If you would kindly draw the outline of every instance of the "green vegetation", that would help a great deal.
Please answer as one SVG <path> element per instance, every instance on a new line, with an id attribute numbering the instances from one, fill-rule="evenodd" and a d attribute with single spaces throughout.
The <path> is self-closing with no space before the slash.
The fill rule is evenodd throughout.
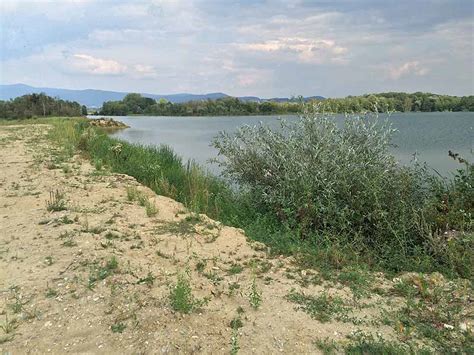
<path id="1" fill-rule="evenodd" d="M 252 283 L 249 294 L 248 296 L 250 305 L 255 309 L 259 308 L 262 302 L 262 294 L 260 290 L 258 288 L 256 280 L 257 279 L 255 273 L 253 276 Z"/>
<path id="2" fill-rule="evenodd" d="M 125 115 L 142 114 L 158 116 L 205 116 L 250 115 L 297 114 L 301 109 L 303 98 L 295 98 L 286 102 L 274 101 L 245 101 L 230 97 L 214 100 L 192 101 L 184 103 L 172 103 L 164 99 L 156 100 L 144 97 L 139 94 L 133 93 L 127 95 L 122 101 L 109 101 L 104 103 L 99 114 L 104 115 Z M 418 92 L 412 94 L 392 92 L 359 96 L 349 96 L 345 98 L 327 99 L 320 100 L 314 99 L 309 102 L 320 106 L 321 111 L 337 113 L 358 112 L 380 112 L 395 111 L 404 112 L 463 111 L 474 111 L 474 96 L 459 97 Z"/>
<path id="3" fill-rule="evenodd" d="M 320 102 L 322 110 L 329 112 L 341 113 L 354 112 L 385 112 L 389 111 L 408 112 L 465 111 L 474 111 L 474 96 L 467 96 L 461 97 L 418 92 L 412 93 L 392 92 L 386 93 L 372 94 L 360 96 L 349 96 L 345 98 L 329 99 Z"/>
<path id="4" fill-rule="evenodd" d="M 376 119 L 354 117 L 346 119 L 340 128 L 332 118 L 317 114 L 308 109 L 297 123 L 283 123 L 279 131 L 263 126 L 245 126 L 232 135 L 222 133 L 214 140 L 214 145 L 225 159 L 219 161 L 224 175 L 241 186 L 241 194 L 245 193 L 259 212 L 255 221 L 262 220 L 262 226 L 250 225 L 259 228 L 259 234 L 268 236 L 263 240 L 287 250 L 295 247 L 294 239 L 305 245 L 302 261 L 308 264 L 330 264 L 337 268 L 361 261 L 395 271 L 415 269 L 427 271 L 439 269 L 466 277 L 473 276 L 466 266 L 472 267 L 472 257 L 465 253 L 474 245 L 474 239 L 469 235 L 460 235 L 448 241 L 442 234 L 448 229 L 471 230 L 474 211 L 473 187 L 474 183 L 474 166 L 462 158 L 463 166 L 452 181 L 433 176 L 425 166 L 401 167 L 389 152 L 392 130 L 387 124 Z M 246 225 L 246 232 L 254 232 Z"/>
<path id="5" fill-rule="evenodd" d="M 78 148 L 93 160 L 101 159 L 111 171 L 130 175 L 159 194 L 170 197 L 185 204 L 191 211 L 205 214 L 228 225 L 243 228 L 250 238 L 266 243 L 274 254 L 293 254 L 303 267 L 332 268 L 350 270 L 351 265 L 365 264 L 372 268 L 388 271 L 439 271 L 452 276 L 473 277 L 474 259 L 470 251 L 474 245 L 474 237 L 472 233 L 474 166 L 462 158 L 461 167 L 452 181 L 431 175 L 424 166 L 400 167 L 388 150 L 392 130 L 382 123 L 364 118 L 348 119 L 345 127 L 339 127 L 329 118 L 307 110 L 299 122 L 286 126 L 286 135 L 263 127 L 244 127 L 233 136 L 222 134 L 214 143 L 226 160 L 222 164 L 227 177 L 231 179 L 231 183 L 211 175 L 192 162 L 185 163 L 166 146 L 152 147 L 134 145 L 111 138 L 96 128 L 89 127 L 87 121 L 56 120 L 50 136 L 69 151 Z M 364 292 L 365 276 L 348 273 L 343 281 L 356 292 Z M 173 226 L 173 230 L 180 230 L 184 235 L 192 231 L 196 222 L 190 217 Z M 444 231 L 458 230 L 453 237 L 446 238 Z M 134 191 L 130 190 L 127 198 L 134 201 L 137 197 Z M 230 187 L 236 182 L 240 185 L 239 190 Z"/>
<path id="6" fill-rule="evenodd" d="M 88 288 L 92 290 L 96 285 L 97 282 L 105 279 L 109 276 L 116 272 L 118 268 L 118 262 L 115 256 L 113 256 L 103 265 L 99 265 L 96 263 L 91 266 L 88 283 Z"/>
<path id="7" fill-rule="evenodd" d="M 54 191 L 50 191 L 50 195 L 49 199 L 46 203 L 48 211 L 53 212 L 65 210 L 67 209 L 66 204 L 65 197 L 64 193 L 58 190 Z"/>
<path id="8" fill-rule="evenodd" d="M 303 310 L 313 318 L 321 322 L 328 322 L 334 317 L 338 320 L 340 320 L 347 316 L 349 309 L 341 298 L 337 296 L 332 296 L 325 293 L 317 296 L 304 295 L 293 290 L 286 296 L 288 300 L 300 305 L 299 309 Z"/>
<path id="9" fill-rule="evenodd" d="M 178 312 L 187 314 L 202 305 L 202 301 L 197 300 L 193 295 L 190 282 L 190 277 L 184 273 L 180 273 L 178 276 L 176 285 L 171 288 L 169 297 L 172 309 Z"/>
<path id="10" fill-rule="evenodd" d="M 468 281 L 461 280 L 446 282 L 441 274 L 433 273 L 432 275 L 414 274 L 405 275 L 394 287 L 393 293 L 405 297 L 404 304 L 391 320 L 392 326 L 399 329 L 401 336 L 408 340 L 416 341 L 418 339 L 429 340 L 431 344 L 437 351 L 442 352 L 446 349 L 451 349 L 451 353 L 462 353 L 463 348 L 468 353 L 474 349 L 474 338 L 472 333 L 466 331 L 466 320 L 469 310 L 465 303 L 472 291 Z"/>
<path id="11" fill-rule="evenodd" d="M 236 98 L 230 97 L 214 100 L 192 101 L 184 103 L 172 103 L 164 99 L 157 101 L 153 99 L 144 97 L 139 94 L 127 94 L 123 100 L 119 101 L 109 101 L 104 103 L 99 113 L 102 115 L 118 115 L 143 114 L 161 116 L 206 116 L 229 115 L 269 115 L 274 114 L 297 113 L 301 105 L 297 102 L 280 103 L 267 101 L 263 102 L 242 101 Z"/>
<path id="12" fill-rule="evenodd" d="M 115 324 L 111 325 L 111 331 L 114 333 L 123 333 L 123 332 L 126 328 L 126 324 L 125 324 L 121 322 L 117 322 L 119 323 L 113 323 Z"/>
<path id="13" fill-rule="evenodd" d="M 76 102 L 67 101 L 50 97 L 42 93 L 38 94 L 29 94 L 7 101 L 0 100 L 0 118 L 4 118 L 8 120 L 30 118 L 34 117 L 65 116 L 80 116 L 85 111 L 87 115 L 87 109 Z"/>

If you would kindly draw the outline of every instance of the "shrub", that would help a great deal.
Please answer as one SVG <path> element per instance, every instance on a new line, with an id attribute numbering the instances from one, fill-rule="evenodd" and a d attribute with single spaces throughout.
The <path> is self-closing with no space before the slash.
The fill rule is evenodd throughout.
<path id="1" fill-rule="evenodd" d="M 214 145 L 225 159 L 219 160 L 224 176 L 239 184 L 248 194 L 258 209 L 296 233 L 298 238 L 318 248 L 325 248 L 329 245 L 341 245 L 372 262 L 379 263 L 396 270 L 413 267 L 413 260 L 417 259 L 419 264 L 432 263 L 432 257 L 436 257 L 432 245 L 432 236 L 438 226 L 434 223 L 437 213 L 433 206 L 433 187 L 440 183 L 438 179 L 429 174 L 426 167 L 417 166 L 401 167 L 389 151 L 393 130 L 386 121 L 382 121 L 375 117 L 347 117 L 341 126 L 332 117 L 307 109 L 295 124 L 282 121 L 280 130 L 273 130 L 263 125 L 242 127 L 233 135 L 222 132 L 214 141 Z M 466 180 L 462 174 L 459 179 Z"/>

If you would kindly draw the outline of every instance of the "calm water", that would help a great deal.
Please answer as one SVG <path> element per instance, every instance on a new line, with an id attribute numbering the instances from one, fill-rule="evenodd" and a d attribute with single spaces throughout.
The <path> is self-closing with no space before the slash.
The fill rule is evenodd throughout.
<path id="1" fill-rule="evenodd" d="M 409 164 L 416 152 L 417 161 L 424 161 L 445 176 L 460 166 L 446 154 L 450 150 L 457 152 L 471 160 L 474 141 L 474 113 L 414 113 L 392 114 L 388 119 L 398 131 L 394 136 L 394 144 L 393 153 L 402 164 Z M 115 118 L 132 127 L 118 132 L 111 135 L 130 142 L 151 145 L 167 144 L 185 159 L 192 159 L 206 166 L 212 171 L 216 172 L 217 168 L 209 163 L 209 159 L 215 157 L 218 153 L 209 144 L 219 131 L 233 132 L 240 126 L 246 124 L 254 125 L 263 122 L 271 126 L 278 126 L 278 118 L 282 116 L 248 116 L 202 117 L 143 117 L 126 116 Z M 283 116 L 289 120 L 295 120 L 295 116 Z M 337 116 L 337 120 L 342 121 L 342 116 Z"/>

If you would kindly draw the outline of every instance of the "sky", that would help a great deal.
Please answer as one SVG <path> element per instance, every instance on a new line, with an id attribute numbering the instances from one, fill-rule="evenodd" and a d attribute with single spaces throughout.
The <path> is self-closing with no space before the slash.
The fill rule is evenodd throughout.
<path id="1" fill-rule="evenodd" d="M 396 0 L 328 0 L 324 1 L 286 0 L 227 0 L 73 1 L 22 1 L 2 0 L 0 4 L 0 84 L 24 83 L 33 86 L 78 89 L 88 88 L 132 92 L 143 92 L 159 94 L 223 92 L 234 96 L 289 97 L 294 95 L 336 97 L 388 91 L 421 91 L 455 95 L 474 95 L 474 0 Z"/>

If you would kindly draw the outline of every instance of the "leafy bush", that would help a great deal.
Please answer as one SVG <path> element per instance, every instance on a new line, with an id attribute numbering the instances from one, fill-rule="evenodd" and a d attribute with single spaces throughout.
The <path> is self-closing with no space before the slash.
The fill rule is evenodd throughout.
<path id="1" fill-rule="evenodd" d="M 437 215 L 433 190 L 434 186 L 440 187 L 439 181 L 428 173 L 426 168 L 418 166 L 401 167 L 389 151 L 393 129 L 386 123 L 372 117 L 348 117 L 340 127 L 332 117 L 319 114 L 308 109 L 295 124 L 281 121 L 281 130 L 273 130 L 265 126 L 244 126 L 233 135 L 223 132 L 214 140 L 214 145 L 225 159 L 219 160 L 225 176 L 236 182 L 247 192 L 260 211 L 264 211 L 291 230 L 296 231 L 299 238 L 319 247 L 323 245 L 341 245 L 368 259 L 396 270 L 408 266 L 416 257 L 420 265 L 430 263 L 434 253 L 432 236 L 438 226 L 434 221 Z M 458 191 L 461 185 L 455 181 L 453 191 L 467 198 L 466 191 Z M 462 175 L 457 178 L 465 181 L 466 177 Z"/>

